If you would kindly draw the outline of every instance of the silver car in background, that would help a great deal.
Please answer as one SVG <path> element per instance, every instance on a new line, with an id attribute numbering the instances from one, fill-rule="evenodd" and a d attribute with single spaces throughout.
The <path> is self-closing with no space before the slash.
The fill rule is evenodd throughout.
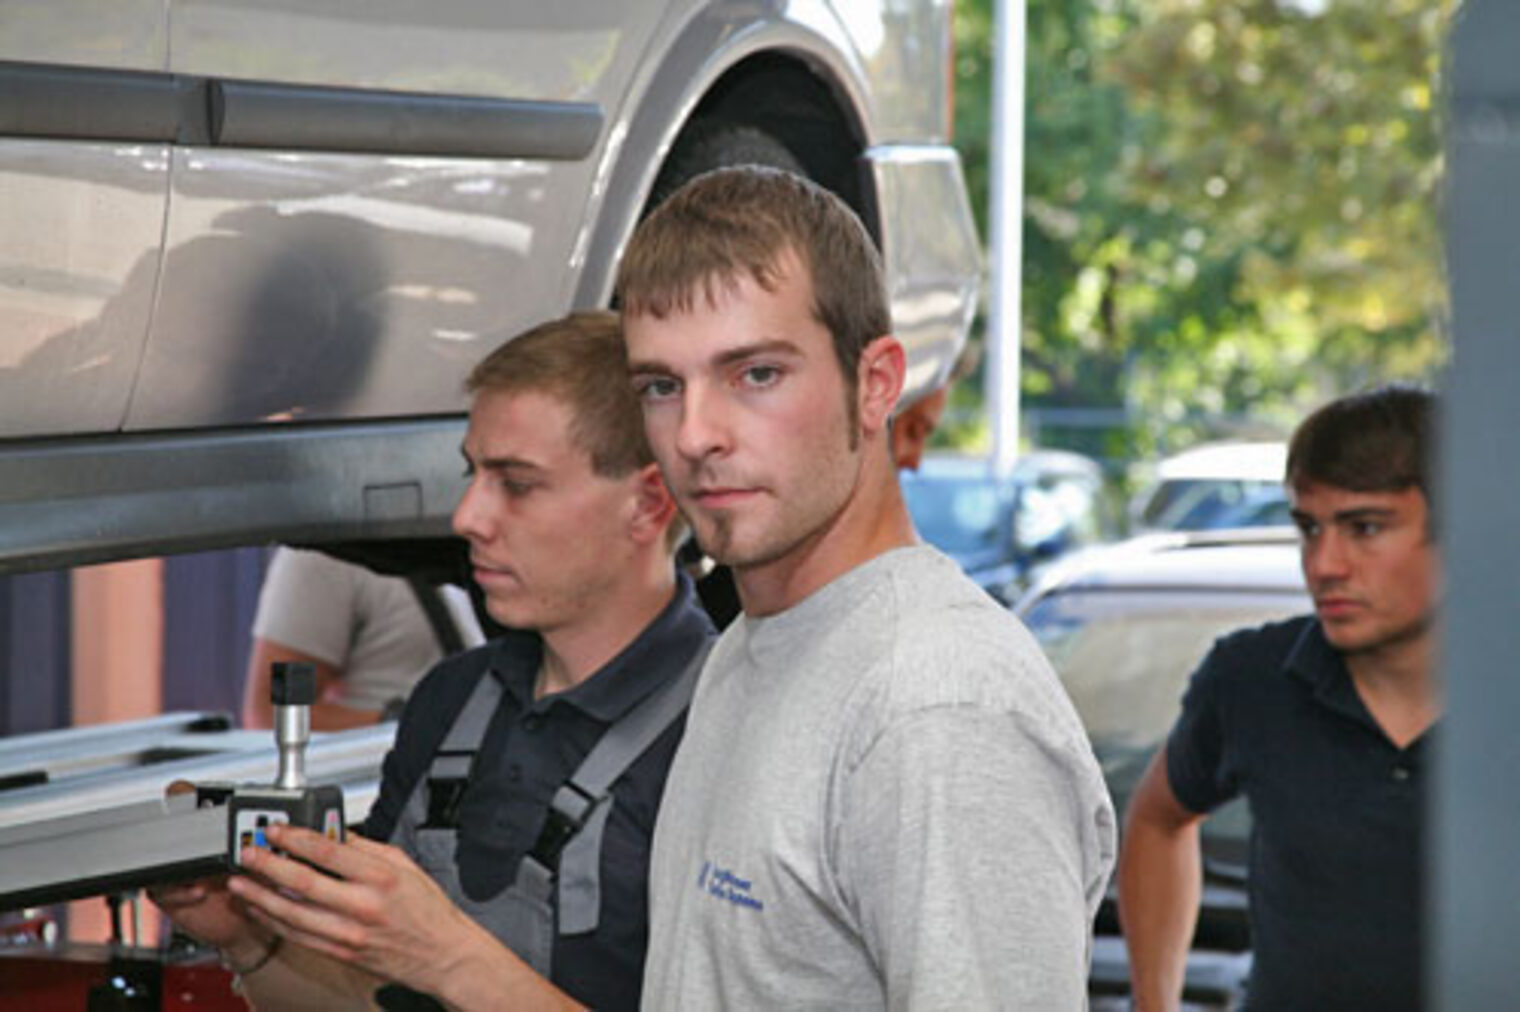
<path id="1" fill-rule="evenodd" d="M 1191 675 L 1216 639 L 1233 631 L 1310 612 L 1313 606 L 1304 588 L 1296 531 L 1289 526 L 1232 530 L 1158 533 L 1080 551 L 1056 561 L 1014 608 L 1045 650 L 1082 718 L 1121 820 L 1135 785 L 1180 712 L 1180 702 Z M 1188 963 L 1184 997 L 1195 1008 L 1235 1008 L 1249 970 L 1246 879 L 1250 818 L 1247 804 L 1240 798 L 1214 811 L 1201 828 L 1205 876 L 1198 925 Z M 1128 1005 L 1109 1001 L 1128 991 L 1128 962 L 1116 920 L 1113 885 L 1098 916 L 1091 980 L 1094 1010 Z"/>
<path id="2" fill-rule="evenodd" d="M 640 215 L 688 176 L 720 165 L 757 162 L 801 170 L 844 197 L 867 221 L 885 253 L 896 330 L 909 349 L 909 397 L 942 381 L 966 337 L 981 264 L 958 158 L 948 143 L 951 4 L 946 0 L 812 0 L 808 2 L 431 0 L 8 0 L 0 5 L 0 571 L 47 568 L 122 557 L 265 541 L 424 537 L 443 533 L 461 485 L 457 464 L 465 371 L 506 335 L 570 308 L 608 305 L 618 256 Z"/>

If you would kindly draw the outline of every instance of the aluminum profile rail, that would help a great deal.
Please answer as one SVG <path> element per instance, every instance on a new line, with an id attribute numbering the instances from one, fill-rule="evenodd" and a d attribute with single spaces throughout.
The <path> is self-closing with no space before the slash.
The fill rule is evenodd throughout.
<path id="1" fill-rule="evenodd" d="M 102 768 L 127 765 L 135 761 L 146 762 L 163 755 L 166 744 L 172 738 L 175 748 L 193 751 L 223 751 L 235 747 L 248 748 L 247 741 L 231 733 L 234 723 L 227 713 L 186 711 L 135 720 L 4 737 L 0 737 L 0 794 L 17 787 L 54 782 L 63 778 Z"/>
<path id="2" fill-rule="evenodd" d="M 268 732 L 229 731 L 226 750 L 128 768 L 113 768 L 0 793 L 0 911 L 47 904 L 223 872 L 229 843 L 226 805 L 197 806 L 195 793 L 167 796 L 167 786 L 179 780 L 203 786 L 272 783 L 278 768 L 278 754 Z M 381 763 L 394 737 L 394 723 L 313 736 L 305 759 L 312 782 L 338 784 L 344 791 L 345 820 L 352 826 L 364 818 L 377 795 Z M 175 734 L 158 739 L 162 748 L 174 748 Z"/>

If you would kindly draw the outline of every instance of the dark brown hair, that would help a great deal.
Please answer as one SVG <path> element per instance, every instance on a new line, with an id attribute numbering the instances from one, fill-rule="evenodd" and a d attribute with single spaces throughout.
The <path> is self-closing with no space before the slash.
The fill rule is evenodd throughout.
<path id="1" fill-rule="evenodd" d="M 1340 398 L 1319 408 L 1299 425 L 1289 444 L 1284 481 L 1295 489 L 1313 481 L 1357 492 L 1382 492 L 1418 488 L 1430 505 L 1432 501 L 1430 481 L 1434 432 L 1435 396 L 1427 390 L 1397 383 Z"/>
<path id="2" fill-rule="evenodd" d="M 849 391 L 854 392 L 861 351 L 875 338 L 891 333 L 891 320 L 880 257 L 860 219 L 840 198 L 807 179 L 782 170 L 748 166 L 707 172 L 686 183 L 637 228 L 622 259 L 617 288 L 625 315 L 663 317 L 671 312 L 689 310 L 699 297 L 714 302 L 722 289 L 730 289 L 747 275 L 767 291 L 775 291 L 781 258 L 791 252 L 808 272 L 814 294 L 813 316 L 828 330 Z"/>

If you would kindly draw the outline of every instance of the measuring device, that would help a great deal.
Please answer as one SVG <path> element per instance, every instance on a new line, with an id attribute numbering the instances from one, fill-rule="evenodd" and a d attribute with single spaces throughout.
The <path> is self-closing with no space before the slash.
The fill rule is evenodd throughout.
<path id="1" fill-rule="evenodd" d="M 277 662 L 272 667 L 271 693 L 278 758 L 278 774 L 273 785 L 244 784 L 235 786 L 225 797 L 228 813 L 227 863 L 234 869 L 241 867 L 243 849 L 253 846 L 268 848 L 267 827 L 276 823 L 310 828 L 338 841 L 345 839 L 343 790 L 335 784 L 308 785 L 305 762 L 310 736 L 310 708 L 316 697 L 315 669 L 309 663 Z"/>

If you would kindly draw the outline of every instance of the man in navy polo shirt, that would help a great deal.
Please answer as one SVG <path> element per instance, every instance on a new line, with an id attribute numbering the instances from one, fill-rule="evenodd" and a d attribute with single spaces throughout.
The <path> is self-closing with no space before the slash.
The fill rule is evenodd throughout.
<path id="1" fill-rule="evenodd" d="M 640 407 L 628 380 L 619 322 L 611 313 L 580 313 L 541 325 L 506 342 L 477 366 L 466 383 L 473 399 L 462 451 L 470 481 L 454 514 L 454 530 L 469 543 L 473 578 L 504 635 L 438 664 L 408 699 L 364 833 L 340 844 L 308 830 L 270 826 L 270 844 L 332 875 L 260 847 L 244 852 L 245 875 L 158 891 L 158 901 L 184 930 L 218 949 L 256 1007 L 275 1009 L 387 1008 L 637 1008 L 648 936 L 647 877 L 653 826 L 695 674 L 714 630 L 673 562 L 679 520 L 644 435 Z"/>
<path id="2" fill-rule="evenodd" d="M 1119 868 L 1120 904 L 1137 1009 L 1176 1008 L 1200 893 L 1199 825 L 1206 813 L 1239 794 L 1248 797 L 1253 816 L 1249 885 L 1254 962 L 1247 990 L 1250 1009 L 1415 1009 L 1421 1007 L 1421 812 L 1429 744 L 1440 709 L 1435 669 L 1440 569 L 1428 485 L 1434 404 L 1431 394 L 1407 387 L 1386 387 L 1328 403 L 1304 421 L 1290 442 L 1286 478 L 1302 546 L 1302 565 L 1315 614 L 1221 638 L 1194 675 L 1178 721 L 1136 790 L 1127 815 Z"/>

